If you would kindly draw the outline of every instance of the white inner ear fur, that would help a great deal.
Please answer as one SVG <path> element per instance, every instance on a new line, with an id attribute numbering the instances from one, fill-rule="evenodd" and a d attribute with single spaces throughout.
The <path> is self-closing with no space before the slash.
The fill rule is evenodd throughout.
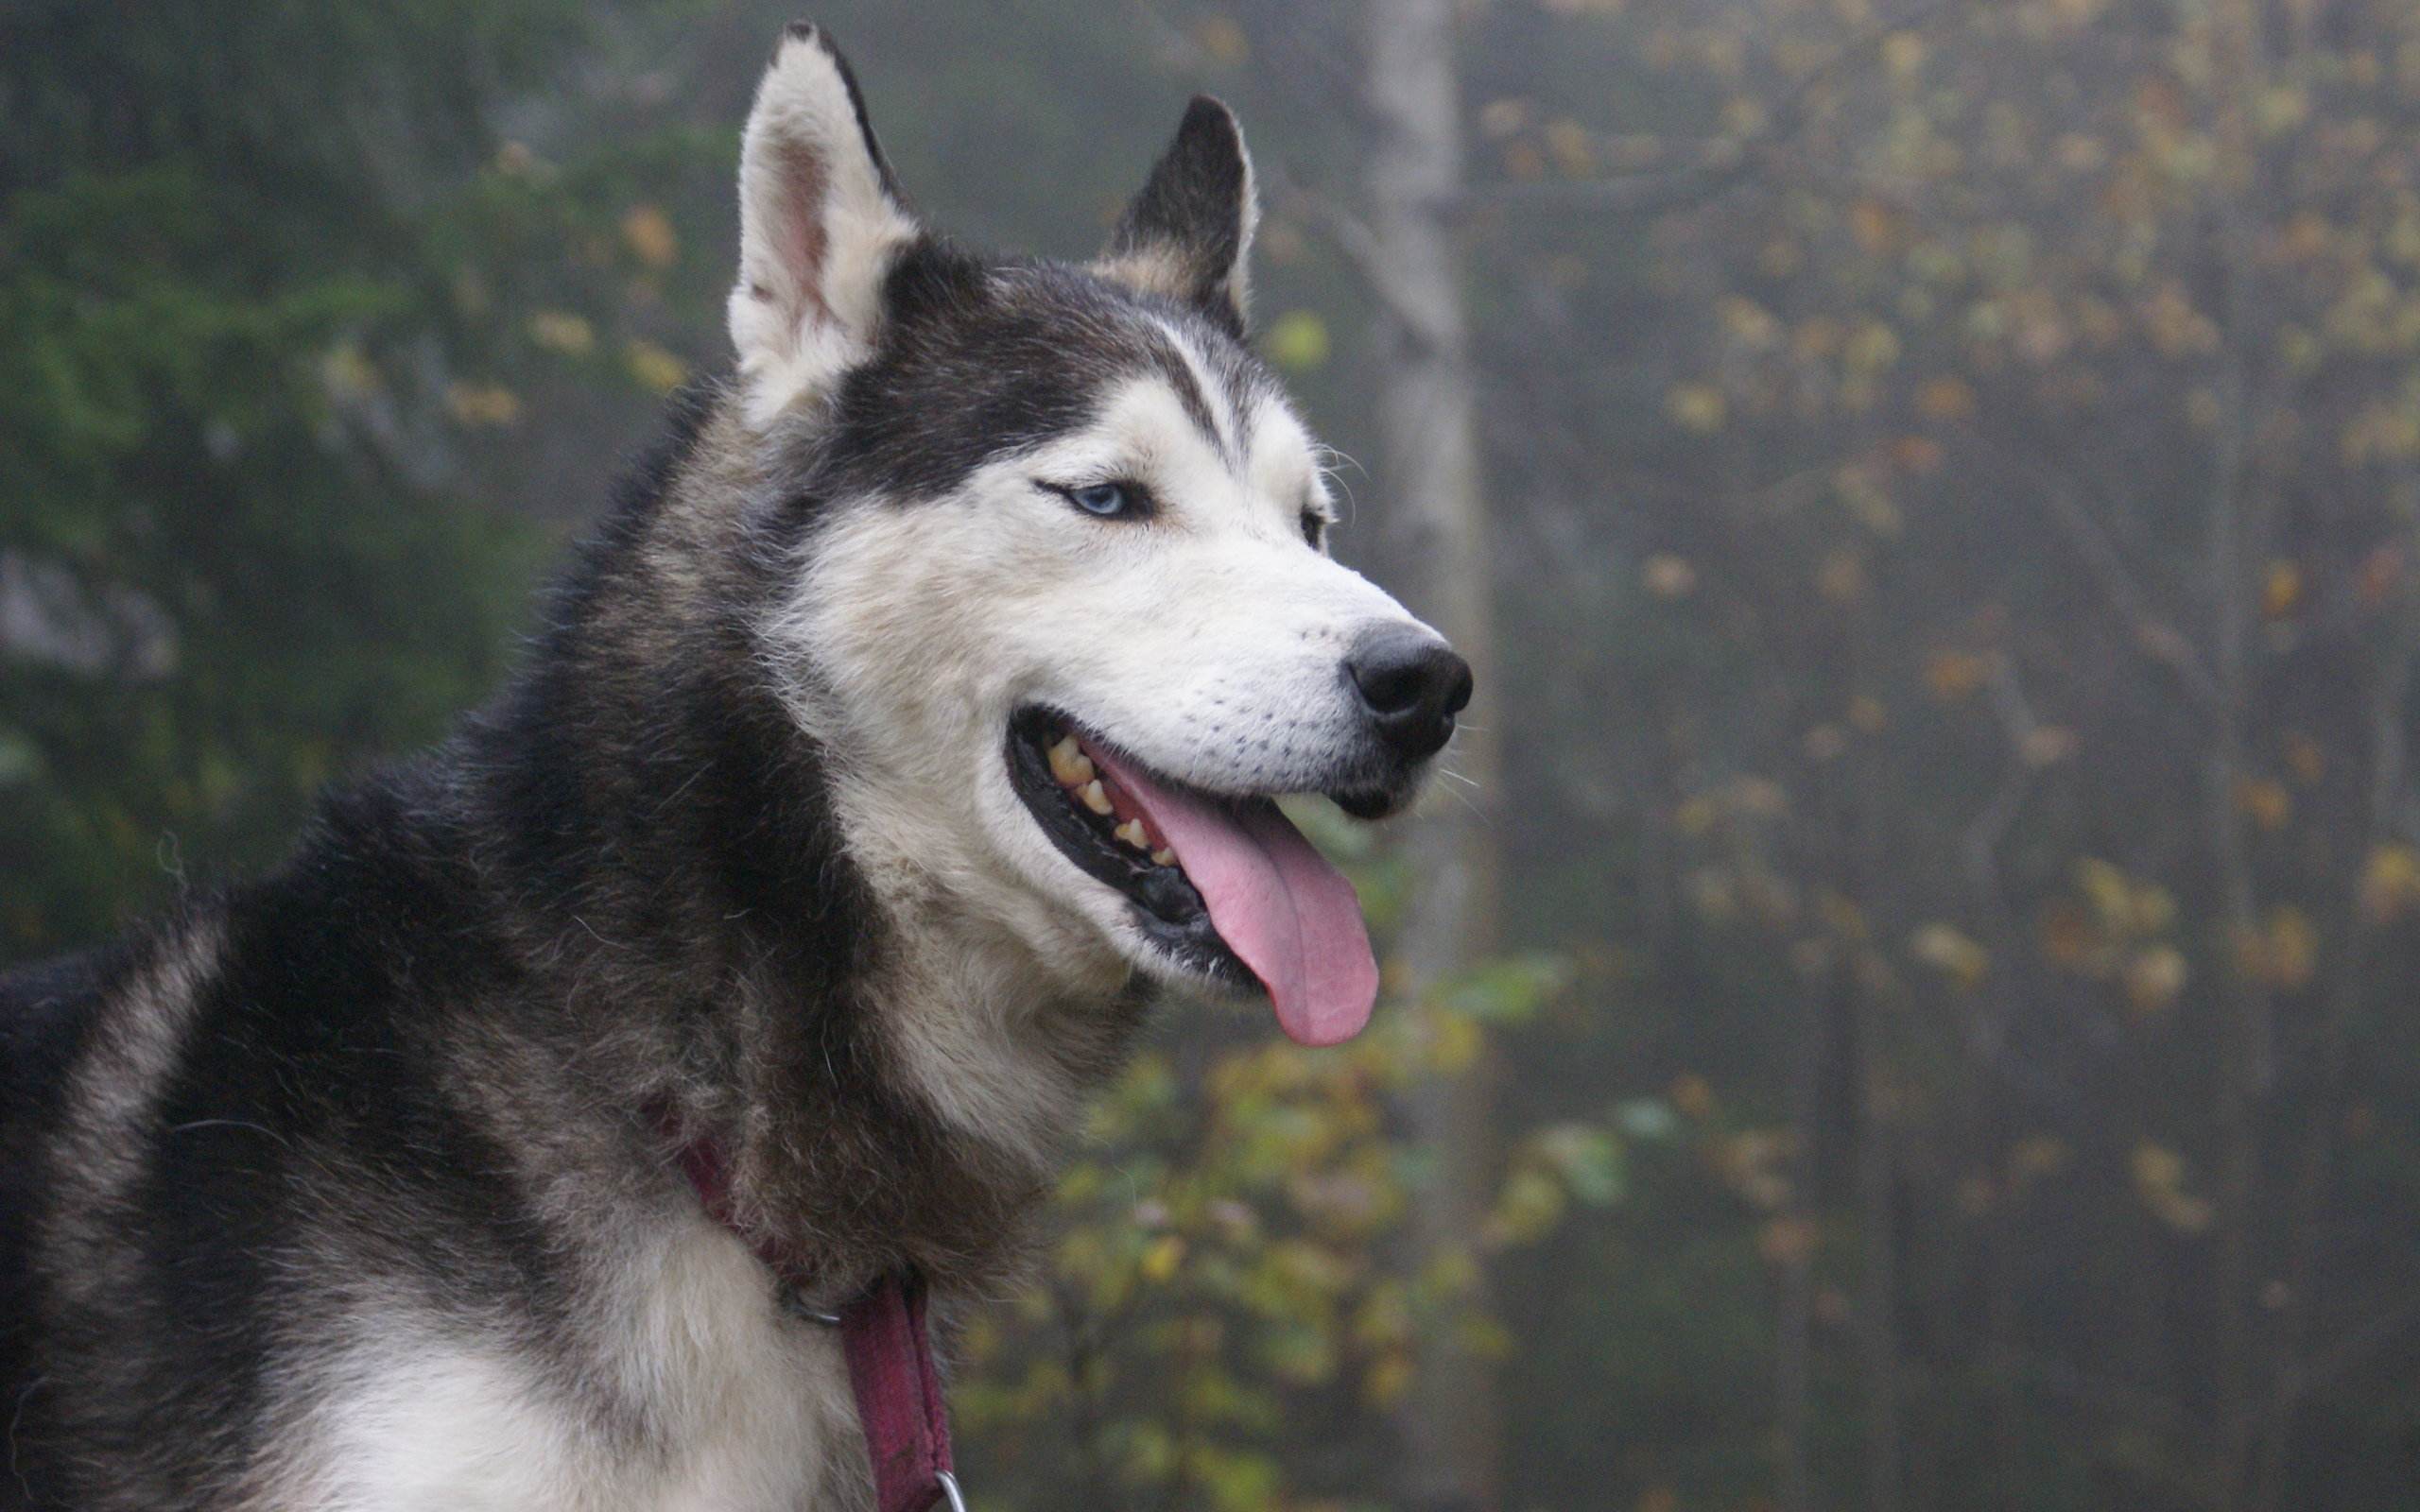
<path id="1" fill-rule="evenodd" d="M 750 424 L 762 428 L 801 398 L 823 392 L 840 373 L 870 352 L 880 313 L 880 287 L 891 252 L 915 234 L 915 225 L 886 190 L 838 61 L 816 39 L 786 37 L 760 87 L 745 130 L 740 167 L 741 246 L 738 277 L 727 309 Z"/>

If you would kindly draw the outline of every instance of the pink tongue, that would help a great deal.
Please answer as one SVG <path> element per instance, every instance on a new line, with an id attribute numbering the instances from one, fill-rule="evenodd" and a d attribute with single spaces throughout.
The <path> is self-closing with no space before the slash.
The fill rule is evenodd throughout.
<path id="1" fill-rule="evenodd" d="M 1176 855 L 1184 872 L 1201 894 L 1219 935 L 1263 983 L 1284 1032 L 1306 1047 L 1331 1045 L 1350 1039 L 1366 1024 L 1374 1002 L 1378 974 L 1355 889 L 1270 802 L 1258 801 L 1231 806 L 1162 786 L 1141 773 L 1090 751 L 1116 784 L 1127 792 Z"/>

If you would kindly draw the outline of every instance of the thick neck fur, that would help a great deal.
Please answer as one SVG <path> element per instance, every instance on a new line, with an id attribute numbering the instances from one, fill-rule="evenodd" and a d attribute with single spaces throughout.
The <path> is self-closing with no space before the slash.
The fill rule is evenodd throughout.
<path id="1" fill-rule="evenodd" d="M 1071 1003 L 1039 991 L 1019 948 L 890 871 L 853 841 L 823 743 L 801 728 L 756 638 L 763 608 L 789 586 L 815 507 L 779 497 L 732 418 L 705 403 L 685 410 L 563 588 L 531 666 L 506 696 L 447 749 L 432 777 L 481 815 L 462 832 L 512 837 L 474 863 L 490 913 L 527 976 L 517 1025 L 596 1108 L 630 1122 L 641 1148 L 663 1113 L 729 1151 L 735 1215 L 805 1282 L 843 1294 L 884 1270 L 913 1264 L 942 1286 L 994 1284 L 1014 1256 L 1080 1091 L 1113 1068 L 1142 1011 L 1138 990 Z"/>

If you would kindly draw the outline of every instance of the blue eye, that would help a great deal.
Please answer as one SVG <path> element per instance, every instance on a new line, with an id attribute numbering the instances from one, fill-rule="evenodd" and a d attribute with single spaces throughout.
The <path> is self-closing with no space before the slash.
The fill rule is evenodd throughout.
<path id="1" fill-rule="evenodd" d="M 1067 496 L 1080 508 L 1096 516 L 1114 517 L 1127 512 L 1131 503 L 1127 488 L 1119 483 L 1108 482 L 1069 490 Z"/>

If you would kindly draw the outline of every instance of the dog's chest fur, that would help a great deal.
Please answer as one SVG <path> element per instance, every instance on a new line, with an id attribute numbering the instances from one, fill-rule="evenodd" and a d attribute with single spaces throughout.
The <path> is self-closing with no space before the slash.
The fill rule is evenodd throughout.
<path id="1" fill-rule="evenodd" d="M 583 1380 L 566 1381 L 510 1337 L 470 1338 L 431 1319 L 423 1327 L 391 1315 L 293 1382 L 294 1430 L 277 1460 L 264 1469 L 257 1504 L 381 1512 L 431 1507 L 570 1512 L 643 1508 L 672 1512 L 731 1512 L 859 1505 L 866 1479 L 837 1335 L 779 1311 L 761 1264 L 730 1235 L 700 1220 L 683 1224 L 632 1255 L 615 1285 L 624 1308 L 583 1339 Z"/>

